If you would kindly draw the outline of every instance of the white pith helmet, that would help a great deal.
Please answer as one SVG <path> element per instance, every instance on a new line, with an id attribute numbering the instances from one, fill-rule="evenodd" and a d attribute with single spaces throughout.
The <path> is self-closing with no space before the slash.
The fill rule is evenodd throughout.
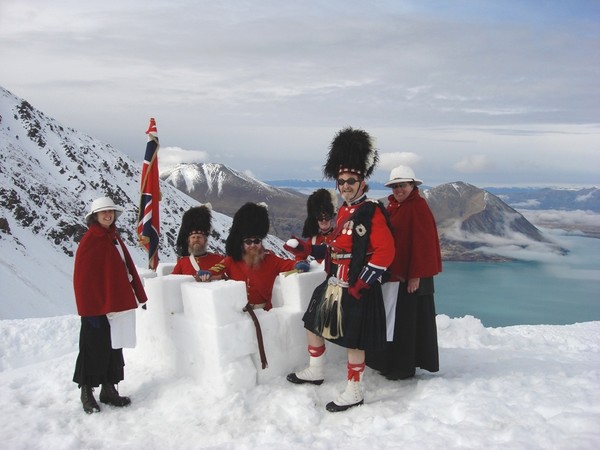
<path id="1" fill-rule="evenodd" d="M 390 174 L 390 180 L 385 183 L 385 186 L 390 186 L 397 183 L 406 182 L 414 182 L 415 186 L 421 185 L 423 183 L 422 180 L 416 179 L 414 171 L 410 167 L 401 165 L 393 169 Z"/>
<path id="2" fill-rule="evenodd" d="M 90 207 L 90 211 L 88 213 L 85 217 L 86 223 L 92 215 L 98 212 L 108 210 L 115 210 L 115 220 L 121 215 L 123 211 L 122 207 L 116 205 L 111 198 L 107 197 L 101 197 L 93 201 Z"/>

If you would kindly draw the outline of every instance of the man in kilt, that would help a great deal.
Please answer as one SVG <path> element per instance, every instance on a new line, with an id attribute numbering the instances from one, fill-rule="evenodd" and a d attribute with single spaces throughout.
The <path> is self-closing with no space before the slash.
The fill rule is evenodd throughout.
<path id="1" fill-rule="evenodd" d="M 365 350 L 382 349 L 386 340 L 386 319 L 380 284 L 382 275 L 394 258 L 394 242 L 383 206 L 380 202 L 367 198 L 368 187 L 366 180 L 372 173 L 379 158 L 369 134 L 362 130 L 347 128 L 337 133 L 331 144 L 323 175 L 336 181 L 338 190 L 344 202 L 338 212 L 335 229 L 328 244 L 312 246 L 310 241 L 303 242 L 291 238 L 284 247 L 297 255 L 311 255 L 316 258 L 325 257 L 326 281 L 316 288 L 303 318 L 308 340 L 309 364 L 307 368 L 287 376 L 287 380 L 296 384 L 308 383 L 318 385 L 324 381 L 324 366 L 325 340 L 347 348 L 348 362 L 347 386 L 343 393 L 325 406 L 329 412 L 339 412 L 364 403 L 362 384 L 365 362 Z"/>

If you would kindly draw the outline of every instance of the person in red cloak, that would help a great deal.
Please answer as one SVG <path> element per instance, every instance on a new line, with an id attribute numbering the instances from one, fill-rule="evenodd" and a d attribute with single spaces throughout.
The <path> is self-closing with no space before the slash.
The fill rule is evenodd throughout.
<path id="1" fill-rule="evenodd" d="M 171 274 L 190 275 L 197 275 L 199 271 L 206 271 L 222 260 L 224 256 L 207 251 L 208 239 L 212 230 L 212 226 L 211 203 L 191 208 L 184 213 L 176 244 L 177 253 L 180 257 Z"/>
<path id="2" fill-rule="evenodd" d="M 432 372 L 439 371 L 439 363 L 433 277 L 442 271 L 442 261 L 438 233 L 434 217 L 425 199 L 420 196 L 418 187 L 423 182 L 416 178 L 412 169 L 407 166 L 398 166 L 391 171 L 390 180 L 384 184 L 392 189 L 387 208 L 393 232 L 395 249 L 395 257 L 389 269 L 391 277 L 386 289 L 390 289 L 391 302 L 395 302 L 395 308 L 391 308 L 391 322 L 388 316 L 388 324 L 393 332 L 393 341 L 387 342 L 384 350 L 366 352 L 366 364 L 391 380 L 405 379 L 413 377 L 417 367 Z"/>
<path id="3" fill-rule="evenodd" d="M 134 312 L 138 305 L 147 302 L 147 297 L 143 285 L 129 252 L 120 237 L 115 226 L 115 220 L 124 212 L 122 208 L 114 204 L 113 200 L 107 197 L 102 197 L 93 201 L 85 220 L 89 228 L 79 243 L 75 258 L 73 280 L 77 311 L 81 318 L 79 349 L 73 380 L 81 389 L 81 401 L 85 412 L 89 414 L 101 411 L 94 397 L 93 388 L 102 386 L 99 398 L 102 403 L 119 407 L 128 406 L 132 402 L 128 397 L 120 396 L 115 387 L 124 377 L 124 362 L 122 348 L 112 348 L 111 321 L 117 328 L 122 321 L 116 321 L 116 313 Z"/>

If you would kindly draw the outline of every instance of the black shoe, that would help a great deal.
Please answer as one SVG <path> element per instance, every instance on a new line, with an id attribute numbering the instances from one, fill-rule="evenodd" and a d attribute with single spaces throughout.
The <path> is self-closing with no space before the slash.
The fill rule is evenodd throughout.
<path id="1" fill-rule="evenodd" d="M 83 409 L 87 414 L 91 414 L 95 412 L 100 412 L 100 408 L 95 399 L 93 393 L 93 389 L 91 386 L 83 385 L 81 387 L 81 400 Z"/>
<path id="2" fill-rule="evenodd" d="M 120 407 L 128 406 L 131 402 L 130 398 L 125 396 L 119 396 L 118 392 L 115 387 L 111 384 L 103 384 L 102 387 L 99 398 L 102 403 L 109 404 L 113 406 Z"/>
<path id="3" fill-rule="evenodd" d="M 306 380 L 298 378 L 295 373 L 291 373 L 287 375 L 286 379 L 290 382 L 296 384 L 309 384 L 320 385 L 322 384 L 324 380 L 323 379 L 317 380 Z"/>
<path id="4" fill-rule="evenodd" d="M 326 410 L 330 412 L 341 412 L 353 407 L 362 405 L 364 404 L 364 400 L 362 400 L 358 402 L 353 404 L 347 405 L 338 405 L 332 401 L 333 402 L 329 402 L 326 406 Z"/>

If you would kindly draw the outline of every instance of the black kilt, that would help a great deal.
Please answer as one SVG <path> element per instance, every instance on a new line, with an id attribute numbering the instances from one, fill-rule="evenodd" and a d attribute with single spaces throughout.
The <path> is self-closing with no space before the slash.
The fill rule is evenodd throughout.
<path id="1" fill-rule="evenodd" d="M 380 282 L 375 282 L 363 295 L 360 301 L 350 295 L 347 288 L 343 288 L 342 299 L 342 324 L 343 336 L 333 339 L 326 340 L 346 348 L 365 350 L 383 350 L 386 339 L 386 322 L 385 313 Z M 303 318 L 305 328 L 317 335 L 322 336 L 317 327 L 318 318 L 316 313 L 321 302 L 328 285 L 328 279 L 315 289 Z"/>
<path id="2" fill-rule="evenodd" d="M 111 338 L 110 324 L 106 316 L 98 316 L 100 323 L 100 328 L 94 328 L 85 317 L 81 317 L 81 324 L 79 344 L 79 353 L 77 358 L 73 381 L 80 386 L 85 385 L 93 387 L 97 387 L 103 384 L 117 384 L 124 379 L 124 361 L 122 349 L 112 349 Z"/>
<path id="3" fill-rule="evenodd" d="M 402 379 L 414 376 L 416 367 L 432 372 L 437 372 L 439 368 L 439 362 L 433 277 L 421 279 L 420 287 L 415 293 L 409 294 L 407 290 L 407 282 L 400 282 L 395 313 L 394 340 L 386 343 L 383 351 L 370 351 L 366 353 L 366 365 L 391 379 Z"/>

